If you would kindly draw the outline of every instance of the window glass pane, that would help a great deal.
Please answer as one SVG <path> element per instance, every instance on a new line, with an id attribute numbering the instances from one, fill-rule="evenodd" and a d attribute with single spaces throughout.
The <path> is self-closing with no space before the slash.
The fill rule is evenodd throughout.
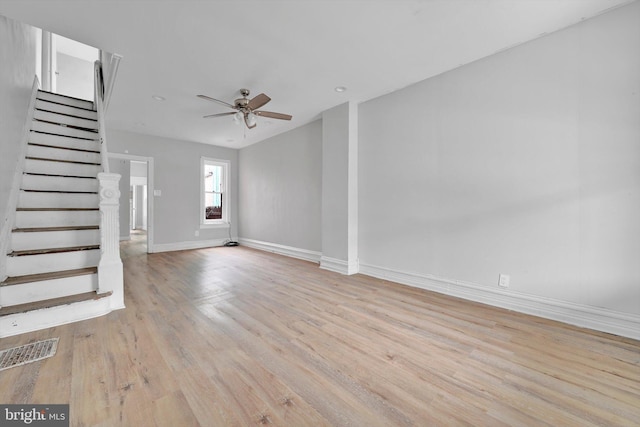
<path id="1" fill-rule="evenodd" d="M 225 165 L 219 163 L 215 164 L 210 163 L 205 160 L 203 164 L 204 211 L 204 220 L 224 220 L 223 216 L 225 215 L 222 203 L 226 203 L 225 184 L 224 180 L 225 174 Z"/>

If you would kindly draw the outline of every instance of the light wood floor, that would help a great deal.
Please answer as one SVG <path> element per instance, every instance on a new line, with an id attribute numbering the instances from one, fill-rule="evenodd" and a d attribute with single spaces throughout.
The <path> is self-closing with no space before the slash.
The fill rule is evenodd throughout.
<path id="1" fill-rule="evenodd" d="M 123 245 L 127 308 L 101 318 L 0 340 L 2 349 L 46 338 L 61 337 L 56 357 L 0 372 L 0 403 L 70 403 L 71 425 L 136 426 L 239 426 L 262 425 L 297 426 L 437 426 L 460 425 L 487 426 L 530 426 L 640 425 L 640 342 L 580 329 L 358 275 L 347 277 L 321 270 L 314 264 L 245 248 L 221 248 L 146 255 L 136 239 Z"/>

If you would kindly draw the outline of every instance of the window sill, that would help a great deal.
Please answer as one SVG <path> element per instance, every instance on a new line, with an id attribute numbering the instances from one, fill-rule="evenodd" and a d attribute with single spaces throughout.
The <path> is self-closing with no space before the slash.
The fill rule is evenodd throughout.
<path id="1" fill-rule="evenodd" d="M 223 228 L 229 228 L 230 224 L 226 222 L 209 222 L 207 223 L 201 223 L 200 225 L 200 229 L 204 229 Z"/>

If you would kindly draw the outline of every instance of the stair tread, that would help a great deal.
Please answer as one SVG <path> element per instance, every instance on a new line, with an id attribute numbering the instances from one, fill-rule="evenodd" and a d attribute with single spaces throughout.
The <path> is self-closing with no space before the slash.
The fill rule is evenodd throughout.
<path id="1" fill-rule="evenodd" d="M 73 97 L 68 95 L 61 94 L 39 89 L 36 98 L 44 100 L 44 101 L 56 103 L 56 102 L 49 99 L 40 98 L 39 96 L 42 92 L 42 94 L 47 94 L 52 95 L 55 97 L 59 97 L 69 99 L 75 101 L 79 101 L 83 103 L 89 103 L 93 104 L 93 102 L 92 101 L 80 98 Z M 85 109 L 90 111 L 94 111 L 92 109 L 73 106 L 76 108 Z M 60 103 L 58 104 L 65 105 L 69 105 Z"/>
<path id="2" fill-rule="evenodd" d="M 92 121 L 96 122 L 99 121 L 95 118 L 92 118 L 80 116 L 62 112 L 50 110 L 45 108 L 36 108 L 37 111 L 41 111 L 45 113 L 56 114 L 73 118 L 75 118 Z M 75 108 L 87 111 L 87 110 L 78 107 L 68 106 L 66 107 Z M 44 101 L 47 102 L 51 102 L 49 101 Z M 57 104 L 60 105 L 64 105 L 62 104 Z M 40 119 L 35 119 L 38 120 Z"/>
<path id="3" fill-rule="evenodd" d="M 26 275 L 20 276 L 8 277 L 4 282 L 0 283 L 0 286 L 9 286 L 40 281 L 51 280 L 78 276 L 83 275 L 97 274 L 97 267 L 89 267 L 86 268 L 45 273 Z"/>
<path id="4" fill-rule="evenodd" d="M 100 151 L 94 150 L 81 149 L 77 148 L 67 147 L 51 145 L 40 143 L 29 142 L 28 145 L 32 145 L 32 146 L 48 148 L 62 150 L 74 151 L 100 154 Z"/>
<path id="5" fill-rule="evenodd" d="M 36 130 L 32 129 L 30 132 L 38 133 L 41 134 L 50 135 L 62 138 L 69 138 L 77 140 L 94 141 L 99 141 L 99 136 L 96 132 L 96 138 L 87 138 L 80 136 L 74 136 L 55 133 Z"/>
<path id="6" fill-rule="evenodd" d="M 62 248 L 47 248 L 30 250 L 18 251 L 13 251 L 6 256 L 18 256 L 37 255 L 57 253 L 70 252 L 99 249 L 101 247 L 98 245 L 87 245 L 83 246 L 79 246 Z"/>
<path id="7" fill-rule="evenodd" d="M 20 208 L 20 207 L 15 210 L 18 211 L 26 211 L 24 212 L 33 211 L 97 211 L 100 209 L 96 208 L 46 208 L 42 207 L 30 208 Z"/>
<path id="8" fill-rule="evenodd" d="M 96 133 L 96 135 L 98 134 L 98 130 L 81 126 L 78 126 L 69 124 L 65 124 L 54 121 L 35 118 L 34 117 L 33 121 L 37 121 L 39 122 L 52 124 L 67 128 L 76 129 L 88 132 Z"/>
<path id="9" fill-rule="evenodd" d="M 100 163 L 88 162 L 82 162 L 74 160 L 55 159 L 49 158 L 35 157 L 31 156 L 27 156 L 24 158 L 34 160 L 47 161 L 65 163 L 79 164 L 86 165 L 94 165 L 98 166 L 102 165 Z"/>
<path id="10" fill-rule="evenodd" d="M 36 310 L 48 308 L 80 302 L 100 299 L 106 297 L 111 296 L 113 292 L 108 292 L 103 294 L 99 294 L 95 291 L 90 292 L 63 297 L 28 303 L 12 306 L 8 306 L 0 308 L 0 316 L 4 316 Z"/>
<path id="11" fill-rule="evenodd" d="M 50 227 L 16 228 L 11 231 L 14 232 L 38 232 L 59 231 L 64 231 L 87 230 L 96 230 L 100 227 L 96 225 L 91 225 L 89 226 L 70 226 Z"/>

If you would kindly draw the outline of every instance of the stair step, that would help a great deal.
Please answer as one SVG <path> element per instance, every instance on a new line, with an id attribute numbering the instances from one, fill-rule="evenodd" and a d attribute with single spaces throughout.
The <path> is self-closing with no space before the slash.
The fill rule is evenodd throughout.
<path id="1" fill-rule="evenodd" d="M 58 231 L 88 230 L 95 230 L 99 229 L 99 225 L 88 225 L 84 226 L 58 226 L 36 227 L 30 227 L 16 228 L 12 230 L 12 232 L 21 233 L 45 232 Z"/>
<path id="2" fill-rule="evenodd" d="M 47 101 L 38 99 L 36 101 L 35 108 L 39 110 L 57 113 L 82 118 L 93 120 L 97 120 L 97 111 L 89 110 Z"/>
<path id="3" fill-rule="evenodd" d="M 48 191 L 61 192 L 72 192 L 97 193 L 99 185 L 97 178 L 82 178 L 55 176 L 38 175 L 24 174 L 21 186 L 22 190 Z"/>
<path id="4" fill-rule="evenodd" d="M 20 285 L 18 284 L 52 280 L 77 276 L 97 273 L 97 267 L 91 267 L 80 269 L 38 274 L 34 274 L 14 277 L 8 277 L 4 282 L 0 283 L 0 287 L 5 286 Z"/>
<path id="5" fill-rule="evenodd" d="M 97 120 L 93 120 L 82 118 L 51 112 L 39 110 L 35 110 L 33 118 L 35 120 L 58 124 L 64 124 L 64 125 L 76 128 L 92 130 L 98 130 L 98 125 Z"/>
<path id="6" fill-rule="evenodd" d="M 101 164 L 101 157 L 99 153 L 66 149 L 64 148 L 59 148 L 47 147 L 39 145 L 28 144 L 27 149 L 27 157 L 62 161 L 92 164 Z"/>
<path id="7" fill-rule="evenodd" d="M 100 214 L 98 210 L 32 210 L 28 211 L 20 210 L 16 211 L 15 223 L 15 227 L 19 229 L 23 229 L 47 227 L 75 227 L 98 226 L 100 222 Z"/>
<path id="8" fill-rule="evenodd" d="M 95 244 L 93 245 L 72 247 L 50 248 L 40 248 L 36 249 L 13 251 L 7 255 L 11 257 L 16 257 L 37 255 L 48 254 L 65 253 L 81 251 L 88 250 L 99 249 L 99 245 Z"/>
<path id="9" fill-rule="evenodd" d="M 13 253 L 6 257 L 6 274 L 10 277 L 53 272 L 59 271 L 80 269 L 90 267 L 96 267 L 100 259 L 100 249 L 93 247 L 86 248 L 67 248 L 48 253 L 39 253 L 35 251 L 30 251 L 31 254 L 23 253 Z"/>
<path id="10" fill-rule="evenodd" d="M 0 285 L 0 299 L 3 307 L 14 306 L 41 301 L 48 300 L 96 291 L 98 288 L 98 281 L 97 268 L 89 268 L 75 270 L 17 277 L 9 279 Z M 36 280 L 24 281 L 34 277 Z"/>
<path id="11" fill-rule="evenodd" d="M 64 162 L 56 161 L 26 158 L 24 172 L 30 174 L 36 174 L 62 176 L 73 177 L 87 177 L 96 178 L 98 173 L 102 172 L 102 166 L 77 163 Z"/>
<path id="12" fill-rule="evenodd" d="M 59 228 L 41 229 L 13 230 L 11 234 L 11 247 L 14 253 L 23 253 L 26 251 L 45 251 L 50 252 L 54 249 L 58 249 L 76 247 L 99 246 L 100 242 L 100 229 L 93 227 L 92 228 L 74 229 Z"/>
<path id="13" fill-rule="evenodd" d="M 99 198 L 98 194 L 82 193 L 58 193 L 31 191 L 20 191 L 18 203 L 18 208 L 24 209 L 47 208 L 95 209 L 99 204 Z"/>
<path id="14" fill-rule="evenodd" d="M 98 133 L 81 129 L 78 129 L 71 127 L 62 126 L 58 124 L 49 123 L 41 121 L 33 120 L 31 130 L 55 135 L 67 136 L 86 139 L 95 140 L 99 139 Z"/>
<path id="15" fill-rule="evenodd" d="M 93 110 L 93 102 L 91 101 L 76 98 L 50 92 L 39 90 L 37 95 L 37 99 L 43 100 L 60 104 L 88 110 Z"/>
<path id="16" fill-rule="evenodd" d="M 85 301 L 96 300 L 108 297 L 112 295 L 112 292 L 101 294 L 93 291 L 85 293 L 59 298 L 12 306 L 4 307 L 0 308 L 0 317 L 13 315 L 30 311 L 39 310 L 66 305 L 77 303 Z"/>
<path id="17" fill-rule="evenodd" d="M 67 149 L 82 150 L 99 153 L 101 149 L 99 141 L 94 139 L 81 139 L 73 137 L 37 132 L 32 130 L 29 137 L 29 143 Z"/>

